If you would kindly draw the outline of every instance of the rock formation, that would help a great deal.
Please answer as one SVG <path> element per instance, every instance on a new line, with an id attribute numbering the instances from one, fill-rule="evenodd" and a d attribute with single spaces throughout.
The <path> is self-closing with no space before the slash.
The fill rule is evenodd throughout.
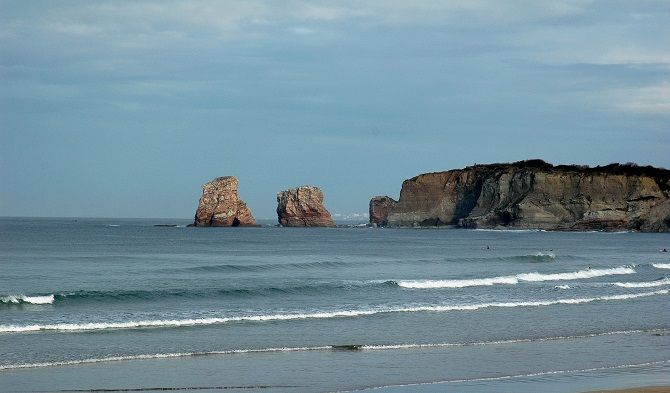
<path id="1" fill-rule="evenodd" d="M 396 206 L 398 202 L 391 198 L 387 196 L 376 196 L 371 199 L 369 206 L 369 215 L 370 223 L 381 226 L 387 226 L 388 223 L 387 218 L 388 216 Z"/>
<path id="2" fill-rule="evenodd" d="M 245 202 L 240 199 L 238 195 L 238 180 L 232 176 L 225 176 L 216 178 L 202 186 L 203 190 L 195 216 L 194 226 L 223 226 L 227 227 L 246 226 L 256 226 L 257 224 Z"/>
<path id="3" fill-rule="evenodd" d="M 310 186 L 303 186 L 293 189 L 282 191 L 277 194 L 277 211 L 279 224 L 286 227 L 334 227 L 335 225 L 330 214 L 323 204 L 323 193 L 319 188 Z"/>
<path id="4" fill-rule="evenodd" d="M 552 165 L 537 159 L 509 164 L 477 165 L 458 170 L 424 174 L 404 181 L 398 203 L 387 197 L 374 197 L 370 203 L 370 220 L 372 224 L 394 226 L 431 226 L 450 225 L 469 228 L 532 228 L 552 230 L 635 230 L 651 232 L 670 232 L 670 170 L 648 166 L 642 167 L 632 164 L 615 164 L 599 167 Z"/>

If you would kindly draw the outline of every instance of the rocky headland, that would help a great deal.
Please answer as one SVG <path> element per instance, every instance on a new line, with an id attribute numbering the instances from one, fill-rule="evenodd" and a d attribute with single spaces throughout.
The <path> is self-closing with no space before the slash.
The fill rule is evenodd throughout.
<path id="1" fill-rule="evenodd" d="M 569 165 L 552 165 L 540 160 L 529 160 L 508 164 L 476 165 L 456 170 L 423 174 L 404 181 L 398 202 L 387 196 L 375 197 L 370 201 L 370 224 L 393 227 L 439 226 L 446 225 L 469 228 L 572 230 L 633 230 L 651 232 L 670 232 L 670 170 L 632 164 L 614 164 L 596 167 Z"/>
<path id="2" fill-rule="evenodd" d="M 283 191 L 277 193 L 277 209 L 278 221 L 281 226 L 288 227 L 334 227 L 335 224 L 330 214 L 323 204 L 323 193 L 319 188 L 311 186 L 303 186 Z"/>
<path id="3" fill-rule="evenodd" d="M 202 193 L 195 216 L 194 226 L 207 227 L 211 226 L 220 227 L 257 226 L 256 222 L 245 202 L 240 199 L 238 193 L 238 179 L 232 176 L 225 176 L 216 178 L 202 186 Z"/>

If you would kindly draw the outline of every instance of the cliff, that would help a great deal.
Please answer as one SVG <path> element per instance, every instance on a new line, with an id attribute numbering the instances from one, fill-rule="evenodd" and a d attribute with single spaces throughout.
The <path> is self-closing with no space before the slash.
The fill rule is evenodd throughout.
<path id="1" fill-rule="evenodd" d="M 670 232 L 670 170 L 632 164 L 615 164 L 599 167 L 552 165 L 538 159 L 507 164 L 476 165 L 457 170 L 424 174 L 404 181 L 398 203 L 387 197 L 374 197 L 370 203 L 370 223 L 384 226 L 432 226 L 451 225 L 468 228 L 532 228 L 552 230 L 635 230 L 651 232 Z"/>
<path id="2" fill-rule="evenodd" d="M 216 178 L 202 186 L 202 193 L 195 216 L 194 226 L 222 226 L 226 227 L 247 226 L 257 226 L 256 222 L 245 202 L 240 199 L 238 193 L 238 180 L 232 176 Z"/>
<path id="3" fill-rule="evenodd" d="M 323 204 L 323 193 L 319 188 L 310 186 L 303 186 L 293 189 L 282 191 L 277 194 L 277 211 L 279 224 L 286 227 L 334 227 L 335 225 L 330 214 Z"/>

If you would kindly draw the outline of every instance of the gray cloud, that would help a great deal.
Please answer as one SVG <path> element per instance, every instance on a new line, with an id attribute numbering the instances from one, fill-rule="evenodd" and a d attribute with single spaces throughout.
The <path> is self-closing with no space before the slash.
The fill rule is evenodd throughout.
<path id="1" fill-rule="evenodd" d="M 189 216 L 199 184 L 217 175 L 236 174 L 247 186 L 249 204 L 263 216 L 272 216 L 272 197 L 278 188 L 311 182 L 323 187 L 335 211 L 361 211 L 371 194 L 397 193 L 401 180 L 414 174 L 483 162 L 541 157 L 554 162 L 604 163 L 633 160 L 667 167 L 670 66 L 670 30 L 667 23 L 670 7 L 666 1 L 517 1 L 348 1 L 336 2 L 280 1 L 134 1 L 0 2 L 0 176 L 3 181 L 1 214 Z M 152 187 L 178 189 L 174 197 L 150 208 L 137 206 L 138 195 L 152 191 Z M 104 191 L 115 195 L 116 203 L 76 210 Z M 63 197 L 45 204 L 35 187 L 42 181 Z"/>

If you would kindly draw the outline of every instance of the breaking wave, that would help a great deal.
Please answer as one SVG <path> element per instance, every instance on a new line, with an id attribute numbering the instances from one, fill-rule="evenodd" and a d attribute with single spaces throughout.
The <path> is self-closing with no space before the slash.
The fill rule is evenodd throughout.
<path id="1" fill-rule="evenodd" d="M 30 296 L 20 295 L 12 295 L 0 296 L 0 305 L 43 304 L 75 304 L 83 302 L 114 302 L 164 300 L 172 299 L 178 300 L 228 296 L 229 297 L 272 296 L 281 295 L 321 293 L 335 291 L 359 290 L 367 288 L 395 287 L 396 283 L 392 281 L 376 280 L 344 280 L 333 282 L 317 282 L 310 284 L 261 287 L 219 288 L 203 288 L 199 289 L 185 288 L 154 290 L 124 290 L 94 291 L 82 290 L 46 295 L 34 295 Z"/>
<path id="2" fill-rule="evenodd" d="M 670 269 L 670 263 L 655 263 L 657 264 L 652 264 L 653 267 L 660 269 Z"/>
<path id="3" fill-rule="evenodd" d="M 35 368 L 72 365 L 109 362 L 133 360 L 164 359 L 171 358 L 190 357 L 212 355 L 241 354 L 256 353 L 289 352 L 332 349 L 332 346 L 322 346 L 320 347 L 289 347 L 275 348 L 253 349 L 225 350 L 221 351 L 192 352 L 145 354 L 121 356 L 114 356 L 99 358 L 50 362 L 24 364 L 6 365 L 0 365 L 0 370 Z"/>
<path id="4" fill-rule="evenodd" d="M 236 349 L 212 351 L 142 354 L 71 360 L 48 362 L 0 365 L 0 371 L 4 370 L 47 367 L 120 361 L 160 359 L 217 355 L 251 354 L 257 353 L 292 352 L 338 350 L 343 349 L 377 351 L 400 349 L 416 349 L 474 346 L 501 345 L 550 341 L 582 339 L 606 336 L 664 332 L 667 330 L 660 328 L 658 329 L 647 329 L 601 332 L 563 336 L 555 336 L 488 341 L 479 341 L 427 343 L 378 344 L 329 345 L 306 347 L 285 347 L 250 349 Z"/>
<path id="5" fill-rule="evenodd" d="M 550 375 L 557 375 L 579 373 L 592 372 L 610 370 L 625 369 L 660 365 L 670 363 L 670 360 L 664 360 L 641 363 L 606 366 L 578 369 L 550 370 L 523 374 L 505 375 L 486 377 L 471 378 L 465 379 L 453 379 L 440 381 L 411 383 L 403 384 L 378 386 L 376 387 L 359 389 L 350 391 L 363 391 L 383 388 L 402 387 L 433 385 L 452 383 L 467 383 L 505 380 L 540 377 Z"/>
<path id="6" fill-rule="evenodd" d="M 666 278 L 661 279 L 649 282 L 617 282 L 613 285 L 626 288 L 643 288 L 661 286 L 666 285 L 670 285 L 670 279 Z"/>
<path id="7" fill-rule="evenodd" d="M 330 293 L 340 291 L 354 291 L 377 290 L 388 288 L 427 289 L 457 288 L 503 284 L 512 285 L 522 282 L 531 282 L 573 280 L 612 275 L 634 274 L 635 270 L 630 267 L 618 267 L 607 269 L 592 269 L 573 272 L 545 274 L 539 273 L 524 273 L 515 275 L 486 278 L 435 280 L 357 280 L 319 281 L 303 284 L 298 283 L 264 287 L 200 288 L 181 288 L 149 290 L 121 290 L 95 291 L 85 290 L 64 292 L 52 294 L 16 295 L 0 295 L 0 306 L 27 305 L 73 305 L 89 302 L 101 302 L 164 301 L 170 300 L 181 301 L 192 299 L 227 297 L 255 297 Z M 648 284 L 636 286 L 636 283 L 616 283 L 617 286 L 635 288 L 651 287 L 663 285 L 660 280 Z M 557 286 L 556 289 L 568 289 L 567 286 Z"/>
<path id="8" fill-rule="evenodd" d="M 547 306 L 563 304 L 568 305 L 580 304 L 601 301 L 611 301 L 624 300 L 668 294 L 670 290 L 656 290 L 658 291 L 585 298 L 574 298 L 533 301 L 486 303 L 459 305 L 431 305 L 407 307 L 381 307 L 366 309 L 359 309 L 328 311 L 318 311 L 302 313 L 251 315 L 189 319 L 167 319 L 112 322 L 71 323 L 20 325 L 0 325 L 0 333 L 18 333 L 42 331 L 92 331 L 118 329 L 161 328 L 210 325 L 231 323 L 280 321 L 339 318 L 368 316 L 380 314 L 398 313 L 469 311 L 490 308 L 503 308 Z"/>
<path id="9" fill-rule="evenodd" d="M 0 296 L 0 303 L 9 304 L 52 304 L 55 300 L 55 295 L 37 296 L 13 295 L 8 295 L 6 296 Z"/>
<path id="10" fill-rule="evenodd" d="M 574 272 L 543 274 L 535 272 L 518 274 L 513 276 L 503 276 L 488 278 L 448 280 L 407 280 L 397 281 L 398 285 L 403 288 L 420 289 L 451 288 L 459 288 L 473 286 L 488 286 L 498 284 L 517 284 L 520 282 L 534 282 L 584 279 L 612 275 L 633 274 L 637 272 L 632 268 L 623 266 L 621 267 L 606 269 L 587 269 Z"/>
<path id="11" fill-rule="evenodd" d="M 554 261 L 556 257 L 554 253 L 552 252 L 537 252 L 537 253 L 526 256 L 528 257 L 534 261 Z"/>

